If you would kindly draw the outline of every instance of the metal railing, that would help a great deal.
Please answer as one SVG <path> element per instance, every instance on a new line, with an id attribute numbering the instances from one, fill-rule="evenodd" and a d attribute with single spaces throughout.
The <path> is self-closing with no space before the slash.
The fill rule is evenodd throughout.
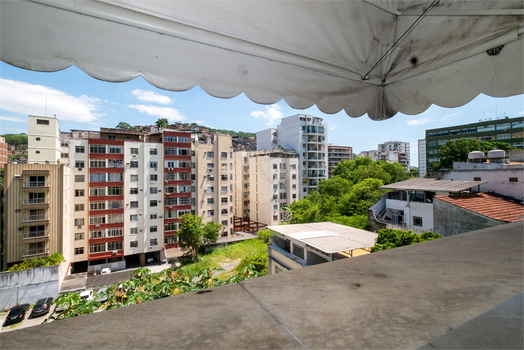
<path id="1" fill-rule="evenodd" d="M 49 198 L 35 198 L 31 199 L 24 199 L 23 201 L 23 205 L 34 204 L 48 204 L 49 202 Z"/>
<path id="2" fill-rule="evenodd" d="M 49 215 L 45 214 L 36 214 L 32 215 L 24 216 L 22 221 L 25 222 L 36 221 L 47 220 L 49 219 Z"/>
<path id="3" fill-rule="evenodd" d="M 23 183 L 23 187 L 49 187 L 50 182 L 48 181 L 29 181 L 31 182 L 27 182 Z"/>
<path id="4" fill-rule="evenodd" d="M 40 230 L 42 231 L 32 231 L 23 233 L 22 238 L 23 239 L 27 239 L 40 238 L 47 237 L 49 236 L 49 232 L 45 230 Z"/>
<path id="5" fill-rule="evenodd" d="M 49 253 L 49 249 L 47 248 L 38 248 L 34 249 L 25 250 L 22 252 L 22 256 L 25 257 L 29 256 L 45 254 Z"/>

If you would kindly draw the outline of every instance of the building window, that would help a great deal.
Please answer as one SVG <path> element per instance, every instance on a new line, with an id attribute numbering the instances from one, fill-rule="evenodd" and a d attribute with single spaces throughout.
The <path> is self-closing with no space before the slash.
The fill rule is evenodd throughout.
<path id="1" fill-rule="evenodd" d="M 131 201 L 130 204 L 130 208 L 138 208 L 138 201 Z"/>
<path id="2" fill-rule="evenodd" d="M 137 182 L 138 180 L 138 175 L 130 175 L 130 181 L 133 182 Z"/>
<path id="3" fill-rule="evenodd" d="M 85 147 L 83 146 L 75 146 L 75 152 L 78 153 L 85 153 Z"/>
<path id="4" fill-rule="evenodd" d="M 75 226 L 77 226 L 79 228 L 83 226 L 84 224 L 84 218 L 77 218 L 79 219 L 75 219 Z"/>
<path id="5" fill-rule="evenodd" d="M 214 204 L 214 198 L 208 198 L 207 200 L 207 204 Z"/>
<path id="6" fill-rule="evenodd" d="M 178 242 L 178 237 L 173 235 L 171 236 L 166 236 L 165 239 L 165 244 L 173 244 Z"/>
<path id="7" fill-rule="evenodd" d="M 227 170 L 227 163 L 222 163 L 221 166 L 221 170 Z"/>
<path id="8" fill-rule="evenodd" d="M 227 209 L 221 209 L 221 215 L 227 215 L 228 211 Z"/>
<path id="9" fill-rule="evenodd" d="M 150 155 L 157 155 L 158 153 L 157 149 L 153 149 L 155 148 L 151 149 L 150 150 Z"/>
<path id="10" fill-rule="evenodd" d="M 150 214 L 150 219 L 157 219 L 157 213 L 152 213 L 154 214 Z"/>
<path id="11" fill-rule="evenodd" d="M 74 239 L 75 241 L 79 240 L 83 240 L 84 238 L 84 233 L 75 233 L 75 237 Z"/>
<path id="12" fill-rule="evenodd" d="M 90 210 L 105 210 L 106 207 L 105 202 L 90 202 Z"/>
<path id="13" fill-rule="evenodd" d="M 214 152 L 207 152 L 207 157 L 210 158 L 214 158 Z"/>
<path id="14" fill-rule="evenodd" d="M 83 161 L 75 161 L 75 168 L 84 168 L 85 166 L 85 162 Z"/>
<path id="15" fill-rule="evenodd" d="M 474 181 L 481 181 L 481 177 L 474 177 Z"/>
<path id="16" fill-rule="evenodd" d="M 153 238 L 155 239 L 150 239 L 150 246 L 158 245 L 158 241 L 157 238 Z"/>
<path id="17" fill-rule="evenodd" d="M 158 168 L 158 162 L 154 161 L 155 162 L 151 161 L 150 164 L 150 168 Z"/>
<path id="18" fill-rule="evenodd" d="M 122 154 L 123 152 L 123 147 L 121 146 L 111 146 L 110 144 L 109 149 L 109 153 L 112 154 Z"/>
<path id="19" fill-rule="evenodd" d="M 213 193 L 214 192 L 214 188 L 215 187 L 211 186 L 207 188 L 207 193 Z"/>
<path id="20" fill-rule="evenodd" d="M 103 160 L 91 160 L 90 163 L 90 167 L 93 168 L 106 168 L 106 162 Z"/>
<path id="21" fill-rule="evenodd" d="M 130 188 L 130 194 L 138 194 L 138 188 Z"/>
<path id="22" fill-rule="evenodd" d="M 123 187 L 108 187 L 107 190 L 107 194 L 111 196 L 112 195 L 123 195 Z"/>
<path id="23" fill-rule="evenodd" d="M 121 241 L 117 241 L 119 242 L 109 242 L 107 243 L 107 247 L 108 251 L 110 251 L 121 250 L 123 247 L 123 242 Z"/>
<path id="24" fill-rule="evenodd" d="M 138 148 L 130 148 L 130 154 L 138 154 Z"/>
<path id="25" fill-rule="evenodd" d="M 69 158 L 69 153 L 61 153 L 61 158 Z"/>
<path id="26" fill-rule="evenodd" d="M 214 210 L 208 210 L 207 212 L 207 216 L 214 216 Z"/>
<path id="27" fill-rule="evenodd" d="M 148 231 L 153 232 L 157 232 L 157 226 L 156 225 L 154 226 L 150 226 L 150 230 Z"/>
<path id="28" fill-rule="evenodd" d="M 224 203 L 228 203 L 227 197 L 222 197 L 221 199 L 221 203 L 224 204 Z"/>
<path id="29" fill-rule="evenodd" d="M 75 182 L 85 182 L 85 176 L 83 175 L 75 175 Z"/>
<path id="30" fill-rule="evenodd" d="M 136 214 L 132 214 L 134 215 L 130 215 L 130 221 L 138 221 L 138 215 Z"/>
<path id="31" fill-rule="evenodd" d="M 221 192 L 227 192 L 227 186 L 221 186 Z"/>
<path id="32" fill-rule="evenodd" d="M 104 145 L 95 145 L 91 144 L 93 145 L 89 145 L 89 152 L 92 153 L 106 153 L 106 146 Z"/>
<path id="33" fill-rule="evenodd" d="M 278 219 L 278 215 L 274 215 L 273 218 L 274 221 L 277 221 Z"/>
<path id="34" fill-rule="evenodd" d="M 138 228 L 130 228 L 130 234 L 138 234 Z"/>
<path id="35" fill-rule="evenodd" d="M 139 162 L 137 161 L 130 161 L 130 168 L 138 168 L 139 166 Z"/>
<path id="36" fill-rule="evenodd" d="M 110 237 L 119 237 L 123 235 L 123 229 L 121 228 L 111 228 L 113 229 L 108 229 L 107 236 Z M 117 214 L 121 217 L 119 218 L 122 218 L 122 214 Z"/>
<path id="37" fill-rule="evenodd" d="M 298 195 L 294 194 L 292 196 L 293 199 L 296 199 L 296 196 Z"/>
<path id="38" fill-rule="evenodd" d="M 214 169 L 214 163 L 207 163 L 207 168 L 210 169 Z"/>
<path id="39" fill-rule="evenodd" d="M 36 124 L 41 125 L 49 125 L 49 120 L 47 120 L 37 119 L 36 122 Z"/>
<path id="40" fill-rule="evenodd" d="M 214 175 L 210 174 L 211 175 L 207 175 L 207 180 L 210 181 L 214 181 Z"/>
<path id="41" fill-rule="evenodd" d="M 130 241 L 130 248 L 137 248 L 138 246 L 138 241 Z"/>
<path id="42" fill-rule="evenodd" d="M 79 255 L 84 254 L 84 247 L 78 247 L 80 248 L 75 248 L 75 255 Z"/>
<path id="43" fill-rule="evenodd" d="M 422 227 L 423 225 L 423 221 L 422 217 L 413 216 L 413 226 L 415 226 Z"/>
<path id="44" fill-rule="evenodd" d="M 296 174 L 292 174 L 292 179 L 295 180 L 296 178 Z"/>
<path id="45" fill-rule="evenodd" d="M 221 152 L 221 158 L 227 158 L 227 152 Z"/>
<path id="46" fill-rule="evenodd" d="M 76 204 L 75 207 L 75 212 L 82 211 L 84 211 L 84 204 Z"/>
<path id="47" fill-rule="evenodd" d="M 509 180 L 509 182 L 518 182 L 518 178 L 516 177 L 510 177 Z"/>
<path id="48" fill-rule="evenodd" d="M 150 194 L 157 194 L 158 192 L 158 188 L 156 187 L 151 187 L 150 190 Z"/>

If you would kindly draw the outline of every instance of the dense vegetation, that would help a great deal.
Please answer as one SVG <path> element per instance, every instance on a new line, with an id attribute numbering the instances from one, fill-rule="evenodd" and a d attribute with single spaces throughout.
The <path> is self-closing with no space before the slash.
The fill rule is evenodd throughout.
<path id="1" fill-rule="evenodd" d="M 34 258 L 24 261 L 19 264 L 15 264 L 6 271 L 17 271 L 30 269 L 40 267 L 52 266 L 57 265 L 65 261 L 64 257 L 59 253 L 54 253 L 50 256 L 45 258 Z"/>
<path id="2" fill-rule="evenodd" d="M 479 141 L 475 139 L 466 139 L 462 138 L 456 141 L 449 141 L 438 150 L 438 157 L 441 159 L 437 162 L 432 162 L 431 167 L 436 170 L 443 169 L 448 170 L 452 170 L 453 166 L 453 162 L 467 162 L 469 152 L 476 151 L 481 151 L 485 153 L 494 149 L 500 149 L 506 151 L 515 150 L 518 149 L 506 143 L 497 141 Z"/>
<path id="3" fill-rule="evenodd" d="M 407 232 L 406 231 L 391 229 L 382 229 L 378 231 L 378 235 L 376 243 L 372 249 L 372 252 L 375 252 L 418 243 L 432 240 L 442 238 L 442 236 L 436 233 L 430 231 L 419 235 L 420 234 L 413 233 L 411 230 Z"/>
<path id="4" fill-rule="evenodd" d="M 27 134 L 23 133 L 21 134 L 8 134 L 0 135 L 1 136 L 5 138 L 5 142 L 9 145 L 24 145 L 28 143 L 28 138 Z"/>
<path id="5" fill-rule="evenodd" d="M 267 274 L 267 244 L 263 237 L 259 239 L 254 239 L 219 248 L 215 247 L 202 254 L 197 258 L 198 262 L 186 265 L 178 269 L 169 268 L 159 273 L 153 274 L 148 268 L 139 268 L 132 273 L 133 278 L 116 284 L 99 294 L 91 301 L 81 299 L 77 293 L 64 293 L 54 301 L 58 308 L 65 309 L 60 313 L 53 313 L 49 319 L 55 321 L 92 313 L 98 310 L 112 309 L 185 293 L 238 282 Z M 219 274 L 224 270 L 220 267 L 220 263 L 240 260 L 240 262 L 232 272 Z"/>
<path id="6" fill-rule="evenodd" d="M 290 224 L 329 221 L 362 229 L 367 229 L 367 211 L 386 191 L 379 188 L 384 185 L 408 179 L 408 175 L 402 165 L 398 163 L 389 163 L 381 161 L 375 161 L 367 157 L 358 157 L 353 161 L 342 161 L 333 171 L 333 177 L 320 181 L 319 190 L 311 193 L 301 200 L 293 202 L 287 209 Z"/>
<path id="7" fill-rule="evenodd" d="M 178 236 L 181 242 L 180 246 L 184 252 L 189 254 L 192 258 L 196 258 L 198 251 L 202 250 L 207 245 L 212 245 L 217 242 L 219 235 L 219 231 L 222 227 L 221 224 L 210 221 L 205 224 L 202 223 L 203 218 L 202 217 L 190 214 L 186 214 L 181 217 L 183 220 Z"/>

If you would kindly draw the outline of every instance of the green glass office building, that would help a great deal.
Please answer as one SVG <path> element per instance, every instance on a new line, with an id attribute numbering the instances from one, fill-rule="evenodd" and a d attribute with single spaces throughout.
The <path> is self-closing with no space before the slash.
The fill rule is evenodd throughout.
<path id="1" fill-rule="evenodd" d="M 449 140 L 457 140 L 461 138 L 472 139 L 476 139 L 480 141 L 498 141 L 507 143 L 517 148 L 524 149 L 524 117 L 511 118 L 507 117 L 497 119 L 483 120 L 476 123 L 426 130 L 425 140 L 426 142 L 426 155 L 427 169 L 431 170 L 429 164 L 439 160 L 438 151 L 442 145 L 446 144 Z"/>

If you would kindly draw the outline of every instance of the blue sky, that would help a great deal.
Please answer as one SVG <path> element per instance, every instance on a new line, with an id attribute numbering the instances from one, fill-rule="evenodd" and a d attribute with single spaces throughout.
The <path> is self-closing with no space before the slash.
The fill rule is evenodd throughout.
<path id="1" fill-rule="evenodd" d="M 158 118 L 167 117 L 170 121 L 195 122 L 215 128 L 249 132 L 255 132 L 276 126 L 282 117 L 303 113 L 323 118 L 328 125 L 328 142 L 341 146 L 352 146 L 355 153 L 376 148 L 379 143 L 392 140 L 411 142 L 411 165 L 418 166 L 417 140 L 424 138 L 426 129 L 477 122 L 481 119 L 509 116 L 515 117 L 524 115 L 524 95 L 505 98 L 496 98 L 480 95 L 467 105 L 452 109 L 432 106 L 422 114 L 411 116 L 400 114 L 386 121 L 372 121 L 365 115 L 359 118 L 350 118 L 343 111 L 332 115 L 324 114 L 314 107 L 304 110 L 294 110 L 283 101 L 269 106 L 254 103 L 242 94 L 232 99 L 221 99 L 210 96 L 198 87 L 185 92 L 174 92 L 157 89 L 140 77 L 125 83 L 108 83 L 92 78 L 74 66 L 62 71 L 49 73 L 28 71 L 0 62 L 0 134 L 27 132 L 27 115 L 55 116 L 60 120 L 62 132 L 72 129 L 96 130 L 100 127 L 115 127 L 121 120 L 133 125 L 152 125 Z"/>

